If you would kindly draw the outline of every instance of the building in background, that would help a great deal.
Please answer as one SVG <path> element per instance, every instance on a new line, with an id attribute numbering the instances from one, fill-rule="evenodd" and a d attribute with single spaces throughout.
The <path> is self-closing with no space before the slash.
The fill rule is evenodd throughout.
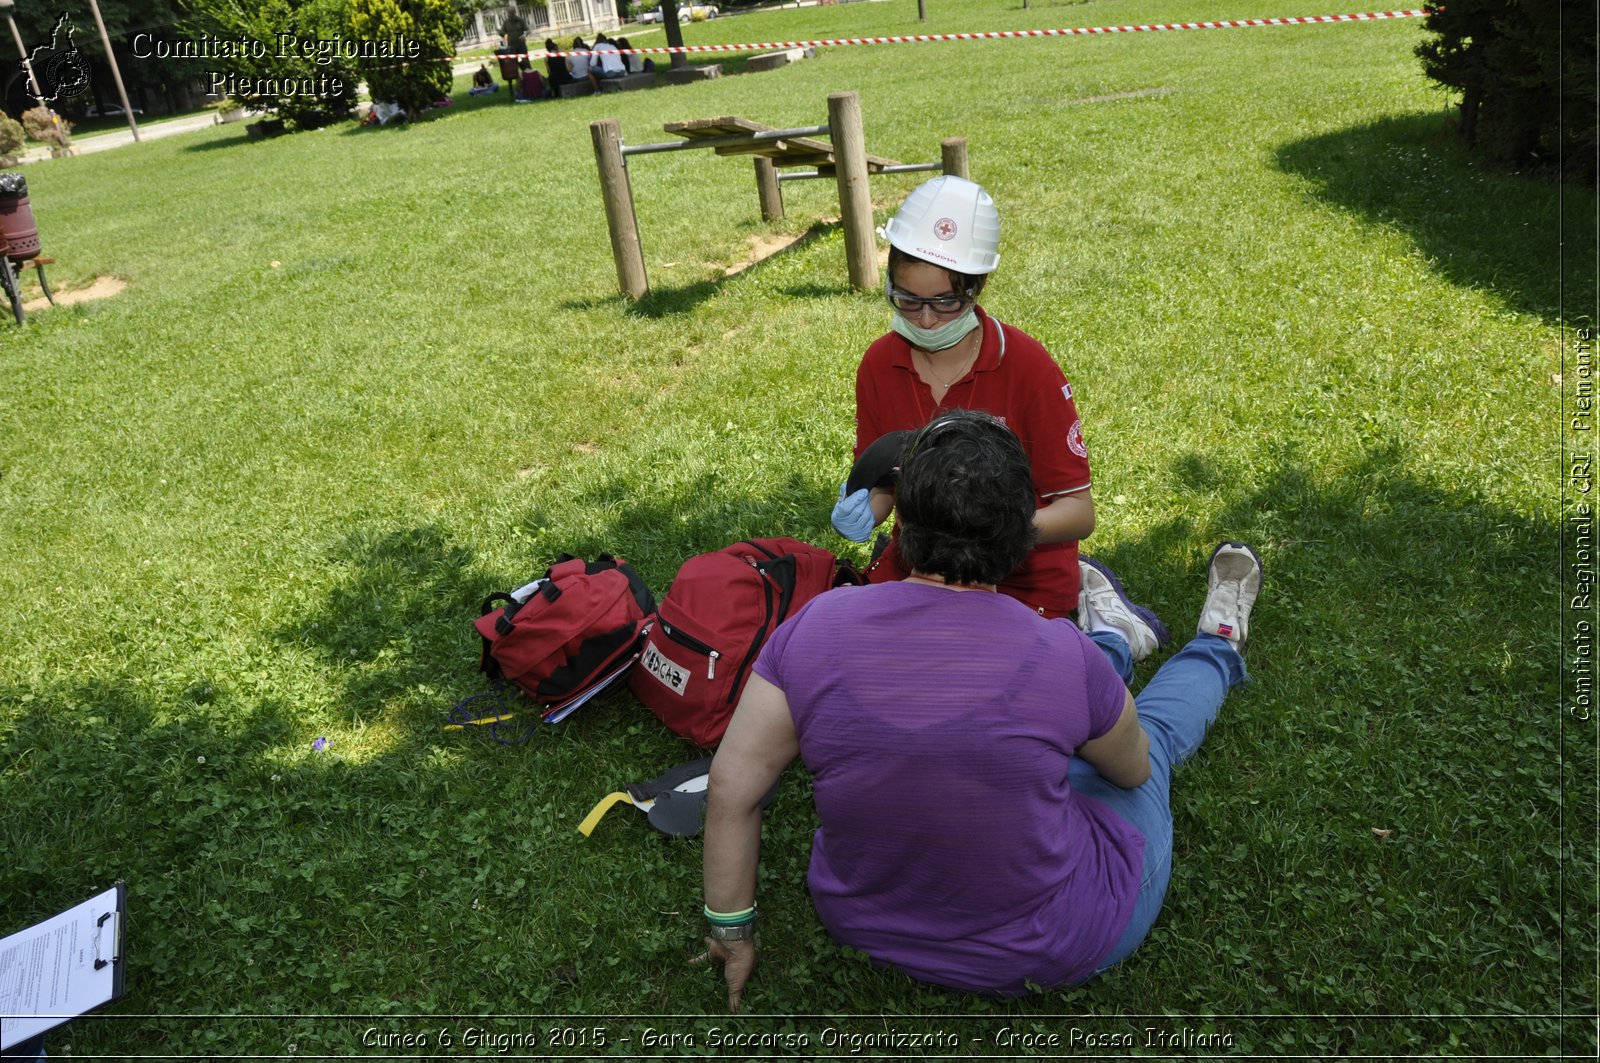
<path id="1" fill-rule="evenodd" d="M 546 6 L 522 5 L 512 0 L 508 3 L 494 5 L 481 10 L 465 22 L 465 35 L 458 45 L 461 49 L 485 46 L 498 46 L 502 41 L 500 27 L 508 16 L 517 15 L 524 22 L 530 47 L 539 51 L 545 38 L 569 38 L 574 35 L 591 36 L 597 31 L 611 31 L 621 26 L 616 0 L 549 0 Z"/>

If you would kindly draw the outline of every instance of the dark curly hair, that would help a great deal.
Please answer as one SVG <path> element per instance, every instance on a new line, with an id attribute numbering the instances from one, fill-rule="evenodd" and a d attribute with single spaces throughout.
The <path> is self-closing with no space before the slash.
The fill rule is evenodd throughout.
<path id="1" fill-rule="evenodd" d="M 1019 565 L 1035 543 L 1035 496 L 1028 459 L 1019 440 L 1002 421 L 987 413 L 955 409 L 941 414 L 907 440 L 896 489 L 896 505 L 901 557 L 914 571 L 955 583 L 999 583 Z"/>

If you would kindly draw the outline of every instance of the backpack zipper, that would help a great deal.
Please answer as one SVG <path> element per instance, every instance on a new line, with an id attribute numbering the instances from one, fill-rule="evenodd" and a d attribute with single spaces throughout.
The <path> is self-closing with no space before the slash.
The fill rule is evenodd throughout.
<path id="1" fill-rule="evenodd" d="M 699 653 L 706 655 L 708 659 L 708 668 L 706 678 L 710 680 L 715 678 L 715 670 L 717 661 L 721 658 L 720 652 L 683 631 L 675 628 L 665 620 L 658 617 L 659 622 L 663 630 L 670 639 Z"/>
<path id="2" fill-rule="evenodd" d="M 774 611 L 774 579 L 752 558 L 746 556 L 742 559 L 760 575 L 764 592 L 765 608 L 765 618 L 753 641 L 749 652 L 741 663 L 735 677 L 726 702 L 733 705 L 742 689 L 744 675 L 749 670 L 766 640 L 767 634 L 773 625 Z"/>

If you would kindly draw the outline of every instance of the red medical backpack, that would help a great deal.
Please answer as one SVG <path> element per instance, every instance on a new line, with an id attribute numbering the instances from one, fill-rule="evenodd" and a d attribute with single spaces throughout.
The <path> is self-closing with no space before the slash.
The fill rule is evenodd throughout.
<path id="1" fill-rule="evenodd" d="M 854 568 L 828 551 L 791 538 L 747 539 L 720 550 L 691 557 L 679 570 L 647 630 L 641 658 L 628 677 L 629 690 L 671 730 L 707 749 L 719 744 L 760 649 L 773 630 L 809 600 L 836 585 L 862 581 Z"/>

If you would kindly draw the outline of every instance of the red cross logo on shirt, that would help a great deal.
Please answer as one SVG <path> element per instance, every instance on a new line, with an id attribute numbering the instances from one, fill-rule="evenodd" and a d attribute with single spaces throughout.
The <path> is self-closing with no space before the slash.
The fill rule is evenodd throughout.
<path id="1" fill-rule="evenodd" d="M 933 229 L 934 235 L 942 241 L 953 239 L 957 232 L 957 225 L 951 218 L 942 218 L 935 222 Z"/>

